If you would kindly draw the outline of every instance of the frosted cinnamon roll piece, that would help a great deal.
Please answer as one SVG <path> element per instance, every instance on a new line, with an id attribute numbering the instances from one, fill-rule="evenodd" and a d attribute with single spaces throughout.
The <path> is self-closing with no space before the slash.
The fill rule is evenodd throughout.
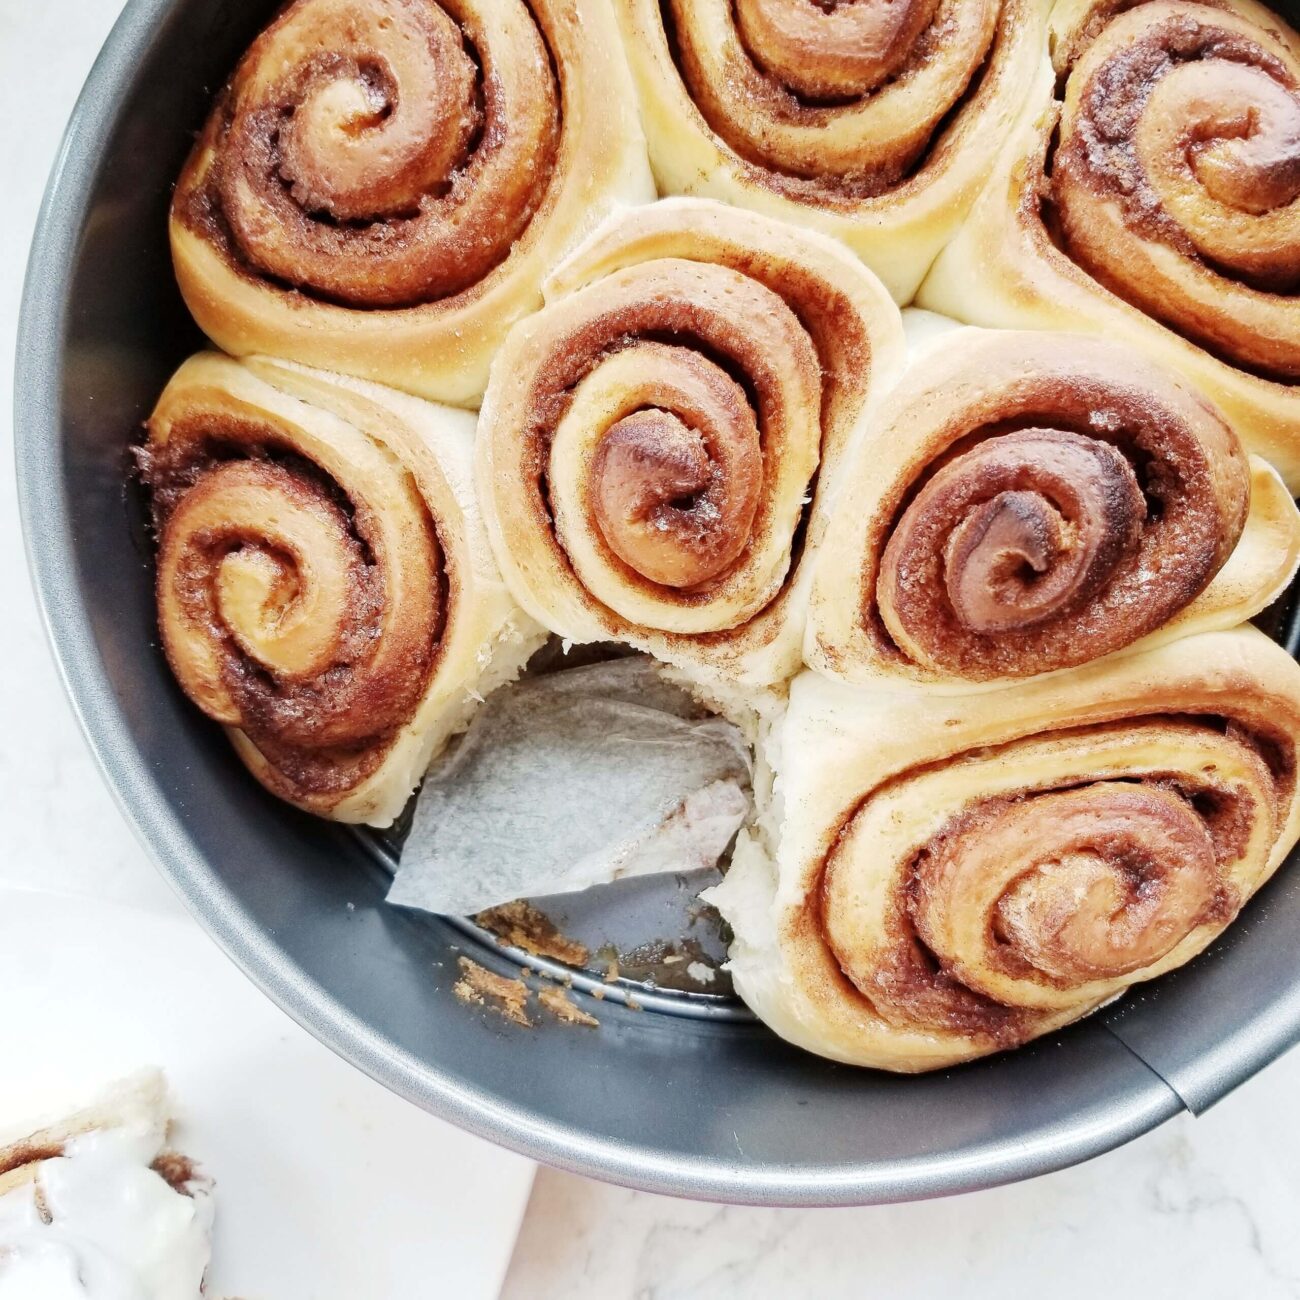
<path id="1" fill-rule="evenodd" d="M 1250 448 L 1275 463 L 1292 491 L 1300 487 L 1300 92 L 1300 38 L 1277 16 L 1251 0 L 1209 5 L 1186 0 L 1150 0 L 1121 7 L 1101 0 L 1063 0 L 1050 17 L 1050 49 L 1037 72 L 1036 113 L 1016 132 L 967 225 L 936 262 L 919 295 L 921 305 L 979 324 L 1102 333 L 1180 371 L 1213 398 Z"/>
<path id="2" fill-rule="evenodd" d="M 900 304 L 910 300 L 936 253 L 956 231 L 1023 108 L 1044 41 L 1048 0 L 862 0 L 846 5 L 797 0 L 615 0 L 660 192 L 711 197 L 819 230 L 843 240 L 878 274 Z"/>
<path id="3" fill-rule="evenodd" d="M 268 353 L 375 380 L 453 405 L 478 405 L 492 352 L 512 322 L 541 305 L 540 281 L 548 268 L 617 204 L 647 201 L 655 196 L 616 26 L 605 4 L 574 0 L 293 0 L 251 46 L 219 98 L 179 181 L 171 211 L 172 252 L 181 289 L 201 328 L 222 348 L 237 355 Z"/>
<path id="4" fill-rule="evenodd" d="M 761 690 L 781 685 L 799 666 L 810 566 L 826 513 L 822 484 L 833 484 L 846 451 L 864 427 L 870 400 L 897 372 L 904 352 L 899 314 L 881 284 L 839 245 L 769 219 L 705 201 L 680 199 L 635 209 L 606 224 L 548 280 L 546 309 L 515 327 L 496 359 L 480 418 L 477 480 L 497 558 L 516 598 L 538 621 L 569 641 L 623 640 L 712 683 Z"/>
<path id="5" fill-rule="evenodd" d="M 1200 631 L 1235 626 L 1260 612 L 1282 592 L 1300 564 L 1300 513 L 1275 471 L 1260 458 L 1248 456 L 1218 411 L 1178 376 L 1118 345 L 1073 335 L 962 328 L 920 347 L 907 374 L 874 418 L 841 482 L 836 506 L 817 559 L 804 658 L 820 672 L 859 684 L 909 682 L 946 692 L 989 688 Z"/>
<path id="6" fill-rule="evenodd" d="M 165 389 L 150 419 L 141 459 L 158 537 L 157 600 L 164 652 L 183 690 L 208 715 L 225 726 L 243 761 L 270 791 L 308 811 L 342 821 L 386 825 L 398 814 L 437 750 L 466 723 L 476 701 L 495 685 L 512 678 L 544 635 L 510 599 L 493 560 L 472 488 L 473 416 L 366 384 L 259 357 L 241 363 L 211 352 L 186 361 Z"/>
<path id="7" fill-rule="evenodd" d="M 213 1217 L 213 1182 L 186 1157 L 168 1148 L 169 1114 L 165 1083 L 160 1072 L 149 1069 L 108 1089 L 90 1108 L 26 1134 L 0 1148 L 0 1294 L 34 1300 L 82 1296 L 95 1300 L 137 1297 L 141 1300 L 192 1300 L 201 1294 L 210 1258 Z"/>
<path id="8" fill-rule="evenodd" d="M 788 710 L 767 743 L 769 806 L 741 841 L 724 882 L 707 894 L 735 930 L 729 965 L 739 995 L 781 1036 L 808 1050 L 847 1063 L 905 1072 L 937 1069 L 1021 1044 L 1081 1018 L 1133 986 L 1182 965 L 1211 944 L 1288 854 L 1300 834 L 1295 778 L 1300 726 L 1300 665 L 1254 628 L 1208 633 L 997 692 L 944 699 L 914 691 L 856 690 L 807 672 L 793 681 Z"/>

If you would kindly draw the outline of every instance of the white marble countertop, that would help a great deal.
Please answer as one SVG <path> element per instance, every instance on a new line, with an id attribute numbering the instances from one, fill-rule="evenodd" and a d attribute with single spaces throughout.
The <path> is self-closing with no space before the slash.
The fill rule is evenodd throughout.
<path id="1" fill-rule="evenodd" d="M 543 1170 L 538 1178 L 502 1294 L 507 1299 L 719 1300 L 817 1296 L 1049 1295 L 1064 1300 L 1087 1296 L 1273 1299 L 1300 1295 L 1300 1108 L 1300 1054 L 1290 1054 L 1197 1121 L 1183 1116 L 1115 1154 L 1031 1183 L 940 1202 L 855 1210 L 773 1211 L 673 1202 Z M 98 778 L 59 688 L 36 617 L 21 559 L 10 448 L 0 451 L 0 547 L 10 560 L 0 567 L 0 607 L 6 611 L 5 673 L 0 676 L 0 710 L 8 740 L 0 749 L 0 866 L 7 878 L 175 912 L 177 905 L 134 841 Z M 74 95 L 120 5 L 119 0 L 0 0 L 0 166 L 7 192 L 0 227 L 0 417 L 8 432 L 10 367 L 24 254 L 43 182 Z M 412 1108 L 411 1125 L 428 1122 Z"/>
<path id="2" fill-rule="evenodd" d="M 1054 1300 L 1165 1300 L 1282 1300 L 1300 1295 L 1300 1238 L 1295 1227 L 1300 1200 L 1300 1132 L 1294 1100 L 1300 1079 L 1300 1059 L 1293 1052 L 1198 1121 L 1183 1116 L 1127 1147 L 1074 1169 L 1018 1185 L 946 1200 L 862 1209 L 772 1210 L 683 1202 L 615 1189 L 549 1170 L 540 1171 L 501 1300 L 564 1296 L 569 1300 L 797 1300 L 838 1298 L 1050 1297 Z"/>

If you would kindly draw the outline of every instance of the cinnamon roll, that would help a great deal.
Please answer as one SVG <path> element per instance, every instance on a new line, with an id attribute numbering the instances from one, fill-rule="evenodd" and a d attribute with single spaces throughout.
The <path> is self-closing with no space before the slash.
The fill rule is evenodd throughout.
<path id="1" fill-rule="evenodd" d="M 655 196 L 617 30 L 607 6 L 594 0 L 293 0 L 256 40 L 220 96 L 178 183 L 171 214 L 172 249 L 180 287 L 199 324 L 216 343 L 233 354 L 267 353 L 384 382 L 430 399 L 477 406 L 492 353 L 511 323 L 541 305 L 540 279 L 561 254 L 617 204 L 648 201 Z"/>
<path id="2" fill-rule="evenodd" d="M 957 229 L 984 182 L 1000 146 L 1020 114 L 1044 40 L 1048 0 L 862 0 L 851 4 L 791 0 L 616 0 L 660 193 L 709 196 L 820 230 L 843 240 L 878 274 L 900 304 L 910 300 L 935 255 Z"/>
<path id="3" fill-rule="evenodd" d="M 878 280 L 834 242 L 759 216 L 701 200 L 677 199 L 633 210 L 608 223 L 564 263 L 548 282 L 546 308 L 514 328 L 494 363 L 480 419 L 477 480 L 497 558 L 516 598 L 538 620 L 570 642 L 623 640 L 684 669 L 699 681 L 761 690 L 781 683 L 798 668 L 810 567 L 825 511 L 818 481 L 831 481 L 849 445 L 861 433 L 871 395 L 902 365 L 900 315 Z"/>
<path id="4" fill-rule="evenodd" d="M 1052 12 L 1051 54 L 1038 71 L 1038 114 L 1018 131 L 967 225 L 941 256 L 920 292 L 921 304 L 974 323 L 1104 333 L 1180 370 L 1215 400 L 1250 448 L 1274 462 L 1293 491 L 1300 487 L 1300 144 L 1300 38 L 1272 13 L 1250 0 L 1205 4 L 1182 0 L 1151 0 L 1121 7 L 1105 0 L 1065 0 Z"/>
<path id="5" fill-rule="evenodd" d="M 226 727 L 241 758 L 267 789 L 303 809 L 342 821 L 386 825 L 398 814 L 437 749 L 466 722 L 473 705 L 493 686 L 512 677 L 544 636 L 508 597 L 491 554 L 472 490 L 473 416 L 354 381 L 263 358 L 238 362 L 210 352 L 186 361 L 164 390 L 150 419 L 142 461 L 158 538 L 157 597 L 162 646 L 181 687 L 199 708 Z"/>
<path id="6" fill-rule="evenodd" d="M 1069 335 L 965 328 L 943 334 L 922 351 L 874 421 L 842 483 L 814 576 L 805 659 L 819 671 L 857 683 L 908 681 L 950 691 L 992 686 L 1082 664 L 1110 653 L 1199 631 L 1235 626 L 1261 611 L 1281 593 L 1300 563 L 1300 513 L 1274 470 L 1258 457 L 1248 457 L 1218 411 L 1175 375 L 1115 344 Z"/>
<path id="7" fill-rule="evenodd" d="M 853 690 L 806 672 L 792 684 L 789 709 L 767 748 L 778 796 L 758 829 L 744 837 L 725 881 L 708 895 L 735 929 L 730 966 L 737 989 L 757 1014 L 784 1038 L 839 1061 L 900 1071 L 935 1069 L 1011 1047 L 1081 1018 L 1133 985 L 1184 964 L 1224 930 L 1300 836 L 1294 767 L 1300 734 L 1300 666 L 1261 633 L 1244 628 L 1200 635 L 998 692 L 943 699 L 915 692 Z"/>

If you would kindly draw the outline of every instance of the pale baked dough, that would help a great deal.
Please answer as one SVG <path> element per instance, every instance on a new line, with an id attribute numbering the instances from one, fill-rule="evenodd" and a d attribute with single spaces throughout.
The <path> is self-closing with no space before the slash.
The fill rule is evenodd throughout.
<path id="1" fill-rule="evenodd" d="M 515 327 L 496 359 L 480 419 L 477 482 L 497 559 L 521 606 L 552 631 L 571 642 L 626 641 L 674 665 L 714 695 L 750 692 L 756 705 L 798 669 L 812 559 L 825 524 L 828 499 L 849 449 L 867 426 L 872 403 L 900 370 L 904 348 L 899 313 L 880 282 L 843 248 L 829 239 L 756 214 L 703 200 L 675 199 L 630 211 L 608 222 L 556 269 L 546 284 L 546 309 Z M 733 530 L 738 556 L 699 582 L 678 586 L 646 576 L 662 547 L 689 549 L 697 529 Z M 702 490 L 674 514 L 679 456 L 698 453 L 701 438 L 709 446 L 704 475 L 722 483 L 758 474 L 758 511 L 747 526 L 731 498 L 716 507 Z M 608 487 L 619 510 L 644 489 L 649 537 L 636 536 L 620 555 L 594 513 L 597 495 Z M 637 468 L 633 484 L 600 458 L 616 431 Z M 722 462 L 724 436 L 741 447 Z"/>
<path id="2" fill-rule="evenodd" d="M 1077 1019 L 1136 983 L 1178 966 L 1203 949 L 1283 860 L 1300 834 L 1293 765 L 1300 728 L 1300 666 L 1260 632 L 1248 628 L 1200 635 L 1000 692 L 944 698 L 913 691 L 854 690 L 807 671 L 792 683 L 789 710 L 771 729 L 762 752 L 769 773 L 755 784 L 764 802 L 756 828 L 744 833 L 725 881 L 707 894 L 735 931 L 728 965 L 740 995 L 779 1035 L 808 1050 L 844 1062 L 906 1072 L 934 1069 L 996 1051 Z M 1222 862 L 1209 868 L 1223 894 L 1205 910 L 1176 914 L 1167 950 L 1121 975 L 1049 980 L 1028 965 L 1018 972 L 992 965 L 986 953 L 997 903 L 1011 894 L 1017 906 L 1073 898 L 1064 916 L 1080 915 L 1100 931 L 1133 904 L 1106 891 L 1124 876 L 1122 864 L 1068 852 L 1050 839 L 1064 823 L 1048 813 L 1041 859 L 1022 861 L 1011 852 L 991 863 L 958 856 L 937 916 L 933 898 L 913 883 L 915 855 L 934 846 L 954 821 L 994 802 L 1013 810 L 1068 790 L 1102 800 L 1089 817 L 1105 814 L 1107 801 L 1147 799 L 1159 815 L 1194 820 L 1201 815 L 1175 789 L 1180 784 L 1241 813 L 1240 835 L 1223 837 Z M 909 982 L 898 952 L 918 953 L 909 899 L 943 932 L 943 942 L 920 958 L 921 975 Z M 1162 829 L 1144 813 L 1119 816 L 1139 838 Z M 1049 951 L 1054 947 L 1049 920 L 1024 926 Z M 858 967 L 856 984 L 845 976 L 845 960 Z M 1262 741 L 1262 751 L 1240 741 L 1243 733 Z M 843 958 L 827 942 L 832 926 Z"/>
<path id="3" fill-rule="evenodd" d="M 238 248 L 220 214 L 206 214 L 203 193 L 221 156 L 221 101 L 179 180 L 170 226 L 175 273 L 187 303 L 204 332 L 228 353 L 274 355 L 378 381 L 431 399 L 474 408 L 480 402 L 491 357 L 510 325 L 541 305 L 541 280 L 562 256 L 616 206 L 652 200 L 654 189 L 616 24 L 604 0 L 510 0 L 505 4 L 449 6 L 446 13 L 474 19 L 484 53 L 507 60 L 523 29 L 536 25 L 560 88 L 558 151 L 549 172 L 538 158 L 520 159 L 514 184 L 545 193 L 502 259 L 475 283 L 404 306 L 347 305 L 315 289 L 306 271 L 300 287 L 260 271 Z M 389 32 L 352 29 L 353 49 L 339 36 L 328 52 L 372 60 L 380 68 L 400 67 L 408 52 L 369 49 L 409 19 L 400 4 L 372 3 L 358 7 L 379 20 L 388 11 Z M 346 142 L 338 151 L 365 149 L 368 130 L 343 129 L 354 98 L 372 93 L 341 74 L 321 95 L 323 121 Z M 277 81 L 295 76 L 295 63 L 262 68 L 260 41 L 246 57 L 235 80 L 254 106 L 264 97 L 274 101 Z M 340 10 L 345 21 L 348 0 L 298 0 L 306 31 Z M 372 159 L 362 152 L 356 166 L 368 183 L 385 184 L 382 137 Z M 361 265 L 384 256 L 382 244 L 343 254 Z M 391 96 L 391 120 L 401 120 L 404 88 L 399 80 Z M 467 170 L 455 194 L 472 206 L 472 174 Z M 452 127 L 431 117 L 413 129 L 449 133 Z M 456 237 L 468 257 L 476 234 L 472 224 Z M 316 53 L 306 36 L 293 48 L 304 62 Z M 543 90 L 517 92 L 525 109 Z M 328 157 L 333 135 L 322 130 L 321 153 Z M 435 87 L 445 72 L 436 67 L 426 70 Z M 487 134 L 513 129 L 506 119 Z M 419 201 L 418 187 L 411 187 L 408 205 Z M 277 45 L 269 49 L 276 59 L 287 58 Z"/>
<path id="4" fill-rule="evenodd" d="M 907 374 L 881 408 L 840 480 L 835 511 L 817 557 L 805 651 L 806 663 L 827 675 L 861 685 L 913 685 L 947 693 L 1013 687 L 1025 677 L 1114 653 L 1142 649 L 1197 632 L 1233 627 L 1253 617 L 1279 597 L 1300 564 L 1300 512 L 1276 472 L 1260 456 L 1247 457 L 1219 414 L 1180 377 L 1113 344 L 1066 334 L 950 328 L 910 310 L 903 315 L 913 334 L 941 329 L 913 351 Z M 1117 447 L 1136 472 L 1137 484 L 1160 496 L 1158 510 L 1139 500 L 1141 528 L 1089 594 L 1024 623 L 970 631 L 944 587 L 954 580 L 950 548 L 960 526 L 979 523 L 978 512 L 1000 502 L 1024 512 L 1039 481 L 1044 516 L 1059 515 L 1072 537 L 1109 502 L 1092 500 L 1074 512 L 1043 461 L 1068 434 L 1071 451 L 1083 441 Z M 970 493 L 952 524 L 936 534 L 935 641 L 970 637 L 974 653 L 965 663 L 954 653 L 933 655 L 926 636 L 913 652 L 907 627 L 892 635 L 897 612 L 881 613 L 882 558 L 902 519 L 916 510 L 914 494 L 960 452 L 945 481 Z M 1038 518 L 1030 515 L 983 545 L 1026 546 L 1033 541 Z M 969 454 L 976 448 L 1001 453 L 997 477 Z M 921 570 L 916 541 L 900 536 L 902 563 Z M 1017 449 L 1007 434 L 1028 427 L 1045 434 Z M 1040 584 L 1063 559 L 1054 554 L 1032 580 Z M 899 582 L 917 583 L 918 575 L 900 568 Z M 1070 469 L 1065 487 L 1084 487 Z"/>
<path id="5" fill-rule="evenodd" d="M 1139 351 L 1183 375 L 1218 405 L 1248 448 L 1272 462 L 1293 492 L 1300 488 L 1300 381 L 1267 377 L 1206 348 L 1108 289 L 1072 258 L 1044 221 L 1044 201 L 1052 186 L 1043 171 L 1063 109 L 1054 87 L 1088 47 L 1088 38 L 1114 6 L 1091 0 L 1068 0 L 1053 11 L 1050 40 L 1057 62 L 1044 55 L 1033 74 L 1032 113 L 1017 125 L 968 221 L 939 257 L 917 296 L 918 305 L 977 325 L 1096 334 Z M 1258 31 L 1261 47 L 1300 77 L 1300 38 L 1267 9 L 1249 0 L 1225 0 L 1221 7 L 1169 5 L 1148 0 L 1122 14 L 1140 32 L 1144 15 L 1157 9 L 1195 10 L 1201 23 L 1226 10 L 1234 23 Z M 1165 240 L 1136 238 L 1122 244 L 1131 285 L 1155 284 L 1156 273 L 1193 282 L 1188 292 L 1215 298 L 1218 273 L 1207 263 L 1178 252 Z M 1250 294 L 1249 307 L 1286 323 L 1268 326 L 1291 336 L 1291 350 L 1300 356 L 1300 302 L 1293 289 Z M 1257 217 L 1259 245 L 1272 238 L 1297 257 L 1296 223 L 1300 221 L 1299 197 Z M 1118 203 L 1098 208 L 1118 231 L 1125 223 Z M 1210 204 L 1202 216 L 1208 229 L 1217 228 L 1220 218 Z M 1242 297 L 1238 280 L 1228 277 L 1219 284 Z M 1196 212 L 1204 197 L 1190 193 L 1188 211 Z M 1197 124 L 1183 113 L 1185 129 L 1194 133 Z M 1300 103 L 1293 90 L 1294 114 L 1300 119 Z"/>
<path id="6" fill-rule="evenodd" d="M 155 467 L 177 437 L 184 464 L 192 453 L 202 467 L 206 437 L 228 438 L 227 427 L 249 430 L 236 450 L 249 461 L 261 465 L 265 447 L 304 458 L 353 509 L 373 522 L 373 533 L 392 553 L 373 556 L 384 583 L 375 647 L 394 634 L 398 593 L 407 592 L 418 605 L 423 590 L 441 590 L 426 670 L 410 708 L 396 725 L 366 736 L 367 717 L 358 718 L 359 737 L 336 766 L 329 746 L 292 746 L 289 756 L 269 757 L 239 721 L 229 687 L 231 664 L 258 662 L 246 646 L 267 622 L 264 666 L 274 673 L 283 654 L 284 615 L 270 604 L 258 608 L 259 586 L 247 600 L 219 574 L 213 589 L 229 592 L 211 633 L 184 614 L 171 577 L 185 561 L 188 536 L 169 562 L 169 518 L 161 520 L 160 619 L 169 656 L 191 698 L 228 726 L 231 739 L 253 773 L 277 794 L 310 811 L 342 821 L 386 825 L 400 812 L 434 755 L 465 724 L 479 699 L 515 675 L 545 635 L 511 600 L 492 555 L 472 487 L 473 416 L 372 385 L 261 357 L 239 362 L 210 352 L 187 361 L 166 388 L 150 421 L 148 456 Z M 274 511 L 249 521 L 244 539 L 252 553 L 274 545 L 287 517 Z M 323 585 L 324 556 L 307 553 L 293 576 L 305 594 L 289 611 L 311 611 L 305 600 Z M 418 520 L 425 510 L 436 539 L 434 567 L 430 567 L 404 519 Z M 308 618 L 307 633 L 328 642 L 334 626 L 319 613 Z M 208 477 L 202 471 L 179 498 L 173 520 Z M 278 723 L 273 705 L 259 733 L 275 737 Z M 307 675 L 306 690 L 326 677 Z M 246 638 L 244 648 L 234 642 L 235 628 Z M 357 669 L 364 689 L 367 659 Z M 324 672 L 334 671 L 327 650 Z"/>
<path id="7" fill-rule="evenodd" d="M 912 46 L 891 52 L 896 65 L 876 70 L 881 78 L 866 94 L 849 94 L 824 108 L 803 108 L 779 77 L 767 78 L 748 52 L 747 37 L 737 29 L 733 8 L 723 0 L 682 0 L 699 32 L 704 77 L 744 123 L 752 142 L 742 153 L 710 124 L 688 85 L 665 25 L 661 0 L 615 0 L 659 192 L 711 197 L 840 238 L 877 273 L 898 302 L 909 303 L 935 256 L 956 231 L 986 179 L 1000 146 L 1024 110 L 1035 70 L 1043 56 L 1048 0 L 943 0 Z M 859 5 L 808 17 L 813 6 L 800 2 L 794 24 L 830 23 Z M 876 9 L 882 16 L 924 7 L 909 0 Z M 890 141 L 917 155 L 905 164 L 889 157 Z M 796 61 L 805 73 L 816 65 L 816 53 L 807 51 Z M 902 175 L 888 179 L 890 165 L 902 165 Z M 859 174 L 841 179 L 835 167 Z M 832 167 L 831 153 L 845 157 Z"/>

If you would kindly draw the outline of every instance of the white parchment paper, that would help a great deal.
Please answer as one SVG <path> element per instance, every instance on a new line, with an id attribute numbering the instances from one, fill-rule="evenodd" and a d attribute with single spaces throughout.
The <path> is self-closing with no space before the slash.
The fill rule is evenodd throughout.
<path id="1" fill-rule="evenodd" d="M 412 830 L 404 846 L 388 901 L 443 914 L 469 914 L 519 898 L 569 892 L 633 875 L 714 867 L 751 810 L 749 754 L 735 725 L 704 713 L 686 692 L 663 679 L 652 661 L 637 655 L 529 678 L 491 694 L 462 738 L 430 772 L 418 798 Z"/>

